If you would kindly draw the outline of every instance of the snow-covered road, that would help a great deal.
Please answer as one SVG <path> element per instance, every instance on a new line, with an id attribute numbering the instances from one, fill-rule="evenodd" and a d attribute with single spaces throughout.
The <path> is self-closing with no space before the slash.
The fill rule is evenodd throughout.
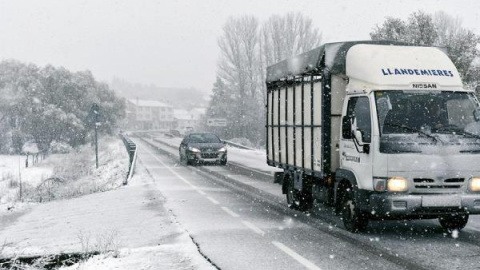
<path id="1" fill-rule="evenodd" d="M 303 239 L 299 242 L 283 240 L 291 250 L 321 268 L 334 269 L 355 269 L 359 268 L 374 269 L 373 265 L 368 265 L 374 261 L 379 261 L 379 256 L 387 259 L 388 268 L 391 269 L 399 266 L 410 269 L 473 269 L 480 268 L 477 264 L 477 259 L 480 252 L 480 234 L 476 229 L 478 224 L 478 217 L 474 216 L 466 229 L 458 234 L 445 234 L 436 220 L 412 221 L 372 221 L 367 232 L 362 234 L 352 234 L 344 231 L 340 216 L 332 215 L 332 210 L 321 205 L 315 205 L 314 209 L 305 217 L 302 213 L 291 215 L 274 207 L 270 204 L 252 200 L 249 193 L 253 193 L 244 185 L 254 188 L 256 193 L 259 189 L 268 200 L 284 204 L 284 200 L 280 186 L 273 184 L 273 178 L 267 183 L 263 180 L 256 179 L 247 175 L 234 175 L 226 168 L 221 166 L 187 167 L 178 163 L 178 150 L 161 143 L 150 140 L 149 143 L 154 144 L 164 152 L 169 152 L 173 160 L 171 165 L 181 171 L 189 169 L 191 173 L 198 176 L 189 180 L 193 187 L 186 183 L 185 190 L 206 185 L 191 181 L 200 181 L 201 171 L 207 175 L 223 175 L 218 183 L 227 182 L 235 182 L 244 190 L 241 196 L 246 198 L 247 205 L 253 212 L 262 209 L 268 209 L 255 220 L 256 215 L 252 216 L 252 224 L 256 224 L 263 232 L 279 230 L 272 234 L 290 239 Z M 284 226 L 285 219 L 297 224 L 308 225 L 300 230 L 286 230 Z M 263 219 L 276 212 L 276 216 L 283 216 L 281 220 L 272 221 L 265 227 Z M 230 201 L 239 196 L 226 196 L 228 191 L 223 191 L 218 194 L 225 196 L 225 200 Z M 235 154 L 230 147 L 229 152 L 229 160 L 234 159 Z M 331 247 L 329 252 L 321 249 L 326 246 Z M 265 162 L 265 159 L 257 159 L 256 163 Z M 209 196 L 221 204 L 222 200 Z M 328 260 L 325 259 L 325 252 L 329 253 Z M 208 198 L 205 203 L 212 204 Z M 201 188 L 196 193 L 205 191 Z M 213 181 L 206 179 L 207 183 Z M 355 261 L 356 267 L 352 265 Z"/>

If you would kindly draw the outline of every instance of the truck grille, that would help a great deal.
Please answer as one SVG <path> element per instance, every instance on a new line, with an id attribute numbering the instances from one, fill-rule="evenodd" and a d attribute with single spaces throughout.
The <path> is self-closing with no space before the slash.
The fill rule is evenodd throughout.
<path id="1" fill-rule="evenodd" d="M 440 192 L 444 191 L 446 192 L 450 190 L 451 191 L 460 189 L 463 187 L 465 179 L 463 178 L 451 178 L 440 180 L 435 181 L 434 179 L 424 178 L 415 178 L 413 179 L 414 185 L 416 190 L 419 191 L 426 192 L 424 191 Z"/>

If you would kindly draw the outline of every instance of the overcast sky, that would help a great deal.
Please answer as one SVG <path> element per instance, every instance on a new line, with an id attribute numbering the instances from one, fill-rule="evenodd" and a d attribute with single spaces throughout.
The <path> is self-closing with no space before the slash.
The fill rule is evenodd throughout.
<path id="1" fill-rule="evenodd" d="M 381 24 L 387 15 L 404 19 L 412 12 L 420 10 L 430 13 L 442 10 L 452 16 L 461 18 L 464 26 L 480 35 L 480 0 L 424 0 L 420 1 L 406 0 L 389 1 L 385 0 L 337 0 L 333 1 L 311 0 L 135 0 L 128 1 L 110 0 L 0 0 L 0 59 L 14 59 L 43 66 L 47 64 L 64 67 L 73 71 L 90 69 L 98 80 L 110 82 L 114 76 L 128 81 L 167 87 L 192 87 L 207 91 L 212 89 L 219 52 L 217 41 L 222 32 L 222 27 L 228 17 L 246 14 L 253 15 L 263 21 L 273 14 L 284 14 L 290 11 L 301 12 L 312 18 L 322 33 L 324 42 L 369 39 L 369 33 L 376 24 Z"/>

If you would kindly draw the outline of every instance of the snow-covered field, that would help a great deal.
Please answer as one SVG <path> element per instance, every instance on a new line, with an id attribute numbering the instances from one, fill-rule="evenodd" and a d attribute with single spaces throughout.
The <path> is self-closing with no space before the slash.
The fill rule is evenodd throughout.
<path id="1" fill-rule="evenodd" d="M 51 164 L 38 164 L 38 166 L 31 166 L 27 168 L 25 166 L 25 156 L 15 155 L 11 156 L 5 155 L 0 155 L 0 205 L 2 205 L 19 200 L 20 183 L 24 186 L 37 186 L 43 181 L 51 176 L 53 172 L 53 168 Z"/>
<path id="2" fill-rule="evenodd" d="M 99 140 L 99 168 L 95 170 L 95 157 L 93 147 L 89 144 L 67 154 L 53 154 L 35 164 L 25 168 L 25 156 L 0 156 L 0 213 L 22 209 L 28 204 L 78 196 L 95 192 L 108 190 L 120 186 L 126 176 L 128 168 L 128 155 L 121 140 L 115 137 L 107 137 Z"/>

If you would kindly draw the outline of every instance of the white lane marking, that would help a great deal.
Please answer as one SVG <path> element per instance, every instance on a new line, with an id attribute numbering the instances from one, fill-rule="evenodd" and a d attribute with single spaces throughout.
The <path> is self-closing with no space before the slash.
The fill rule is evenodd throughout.
<path id="1" fill-rule="evenodd" d="M 158 158 L 151 152 L 145 148 L 142 148 L 142 150 L 144 150 L 148 153 L 155 159 L 159 162 L 167 169 L 173 174 L 181 180 L 189 185 L 193 188 L 195 188 L 195 186 L 193 185 L 187 180 L 179 174 L 176 172 L 171 168 L 166 165 L 163 161 Z"/>
<path id="2" fill-rule="evenodd" d="M 290 256 L 303 265 L 308 269 L 322 270 L 321 269 L 313 263 L 308 260 L 297 253 L 288 247 L 281 243 L 280 242 L 272 241 L 272 245 L 273 244 L 278 248 Z"/>
<path id="3" fill-rule="evenodd" d="M 206 193 L 201 190 L 197 189 L 196 191 L 202 195 L 206 195 Z"/>
<path id="4" fill-rule="evenodd" d="M 233 217 L 238 218 L 236 217 L 240 217 L 241 216 L 237 214 L 228 208 L 226 207 L 221 207 L 222 209 L 223 210 L 227 213 Z"/>
<path id="5" fill-rule="evenodd" d="M 212 202 L 213 203 L 218 205 L 219 203 L 219 202 L 212 198 L 207 196 L 206 198 Z"/>
<path id="6" fill-rule="evenodd" d="M 263 231 L 259 228 L 252 224 L 252 223 L 245 221 L 242 220 L 242 223 L 247 227 L 256 233 L 262 235 L 262 236 L 266 233 Z"/>

